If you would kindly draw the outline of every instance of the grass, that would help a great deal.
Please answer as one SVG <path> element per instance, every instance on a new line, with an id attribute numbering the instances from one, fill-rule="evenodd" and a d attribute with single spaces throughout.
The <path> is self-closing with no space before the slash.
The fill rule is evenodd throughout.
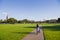
<path id="1" fill-rule="evenodd" d="M 35 29 L 36 24 L 0 24 L 0 40 L 20 40 L 28 34 L 33 30 Z M 60 40 L 60 24 L 50 24 L 44 23 L 46 24 L 42 24 L 44 29 L 44 34 L 45 40 Z"/>
<path id="2" fill-rule="evenodd" d="M 45 40 L 60 40 L 60 24 L 43 24 L 44 32 Z"/>
<path id="3" fill-rule="evenodd" d="M 25 36 L 31 32 L 33 30 L 35 29 L 33 28 L 27 28 L 30 27 L 35 27 L 37 25 L 33 24 L 0 24 L 0 40 L 20 40 Z"/>

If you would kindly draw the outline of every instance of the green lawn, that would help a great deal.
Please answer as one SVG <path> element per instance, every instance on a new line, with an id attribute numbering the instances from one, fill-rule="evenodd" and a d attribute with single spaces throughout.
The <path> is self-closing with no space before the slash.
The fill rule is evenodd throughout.
<path id="1" fill-rule="evenodd" d="M 60 24 L 43 24 L 44 32 L 45 40 L 60 40 Z"/>
<path id="2" fill-rule="evenodd" d="M 0 40 L 20 40 L 28 34 L 33 30 L 35 29 L 36 24 L 0 24 Z M 44 29 L 44 32 L 45 40 L 60 40 L 60 24 L 42 24 Z"/>
<path id="3" fill-rule="evenodd" d="M 35 29 L 33 28 L 27 28 L 30 27 L 35 27 L 37 25 L 33 24 L 0 24 L 0 40 L 20 40 L 25 36 L 31 32 L 33 30 Z"/>

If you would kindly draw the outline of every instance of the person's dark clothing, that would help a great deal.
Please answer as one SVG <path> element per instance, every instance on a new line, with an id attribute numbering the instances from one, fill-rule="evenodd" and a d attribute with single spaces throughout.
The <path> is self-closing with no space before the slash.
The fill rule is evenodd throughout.
<path id="1" fill-rule="evenodd" d="M 36 32 L 38 33 L 40 31 L 38 23 L 36 27 Z"/>

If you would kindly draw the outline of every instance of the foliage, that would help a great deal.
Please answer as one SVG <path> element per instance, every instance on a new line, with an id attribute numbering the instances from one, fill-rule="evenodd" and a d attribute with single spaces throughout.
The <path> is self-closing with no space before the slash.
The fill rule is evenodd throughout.
<path id="1" fill-rule="evenodd" d="M 11 24 L 17 23 L 17 20 L 13 18 L 9 18 L 7 21 L 9 23 L 13 23 Z"/>
<path id="2" fill-rule="evenodd" d="M 58 18 L 57 22 L 60 23 L 60 18 Z"/>
<path id="3" fill-rule="evenodd" d="M 3 20 L 0 20 L 0 24 L 2 21 Z"/>
<path id="4" fill-rule="evenodd" d="M 7 19 L 2 21 L 1 19 L 0 22 L 1 23 L 9 23 L 13 24 L 16 23 L 25 23 L 23 24 L 28 23 L 60 23 L 60 18 L 56 19 L 52 19 L 43 21 L 37 21 L 25 19 L 21 20 L 18 20 L 14 18 L 9 18 Z"/>

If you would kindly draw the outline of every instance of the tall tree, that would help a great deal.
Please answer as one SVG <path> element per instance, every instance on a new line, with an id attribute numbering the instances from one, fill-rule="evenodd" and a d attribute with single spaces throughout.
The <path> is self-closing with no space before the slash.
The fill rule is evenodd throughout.
<path id="1" fill-rule="evenodd" d="M 58 18 L 57 22 L 60 23 L 60 18 Z"/>
<path id="2" fill-rule="evenodd" d="M 0 20 L 0 24 L 1 23 L 4 21 Z"/>
<path id="3" fill-rule="evenodd" d="M 17 21 L 15 18 L 14 18 L 10 18 L 6 21 L 9 21 L 7 22 L 13 24 L 18 22 Z"/>

